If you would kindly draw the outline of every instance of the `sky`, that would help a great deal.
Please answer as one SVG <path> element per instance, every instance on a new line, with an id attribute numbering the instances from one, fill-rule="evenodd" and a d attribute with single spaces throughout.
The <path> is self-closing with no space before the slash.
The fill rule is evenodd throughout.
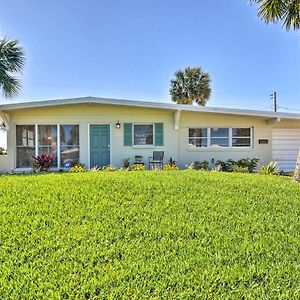
<path id="1" fill-rule="evenodd" d="M 169 90 L 170 82 L 176 70 L 191 66 L 199 66 L 211 76 L 212 95 L 207 105 L 212 106 L 272 110 L 271 93 L 276 90 L 281 111 L 300 112 L 300 32 L 287 32 L 278 24 L 265 24 L 256 15 L 257 7 L 249 5 L 247 0 L 150 0 L 80 0 L 54 0 L 48 1 L 28 0 L 0 1 L 0 35 L 19 39 L 26 55 L 26 64 L 23 72 L 20 76 L 23 88 L 19 96 L 12 100 L 6 100 L 0 96 L 0 102 L 65 98 L 87 96 L 170 102 Z M 0 132 L 0 146 L 3 139 Z"/>

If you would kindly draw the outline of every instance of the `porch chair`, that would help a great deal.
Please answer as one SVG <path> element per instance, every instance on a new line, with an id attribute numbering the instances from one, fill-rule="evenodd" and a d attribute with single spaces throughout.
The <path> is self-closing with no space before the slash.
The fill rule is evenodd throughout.
<path id="1" fill-rule="evenodd" d="M 151 170 L 151 164 L 153 169 L 154 164 L 155 165 L 157 165 L 161 167 L 162 169 L 163 165 L 164 151 L 153 151 L 153 156 L 151 157 L 149 157 L 149 170 Z"/>

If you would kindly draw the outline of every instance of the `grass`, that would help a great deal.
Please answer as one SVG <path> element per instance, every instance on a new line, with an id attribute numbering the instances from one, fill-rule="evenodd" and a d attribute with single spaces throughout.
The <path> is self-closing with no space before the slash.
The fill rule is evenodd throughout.
<path id="1" fill-rule="evenodd" d="M 0 176 L 0 299 L 300 299 L 300 186 L 292 182 L 290 178 L 245 174 L 213 173 L 197 171 L 162 171 L 158 172 L 103 172 L 97 173 Z"/>

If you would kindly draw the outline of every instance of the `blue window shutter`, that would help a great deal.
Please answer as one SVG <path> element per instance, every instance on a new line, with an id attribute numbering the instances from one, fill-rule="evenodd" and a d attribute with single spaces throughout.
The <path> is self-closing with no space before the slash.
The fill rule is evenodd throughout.
<path id="1" fill-rule="evenodd" d="M 163 123 L 155 123 L 155 146 L 163 146 L 164 142 L 164 136 L 163 127 Z"/>
<path id="2" fill-rule="evenodd" d="M 132 123 L 124 123 L 124 146 L 132 146 Z"/>

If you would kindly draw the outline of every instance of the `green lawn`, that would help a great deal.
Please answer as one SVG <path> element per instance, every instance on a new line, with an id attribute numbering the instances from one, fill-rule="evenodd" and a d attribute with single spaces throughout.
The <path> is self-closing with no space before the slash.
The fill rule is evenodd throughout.
<path id="1" fill-rule="evenodd" d="M 300 299 L 300 187 L 289 178 L 248 174 L 214 173 L 195 171 L 153 172 L 101 172 L 97 173 L 0 176 L 0 299 L 6 299 L 182 299 Z"/>

